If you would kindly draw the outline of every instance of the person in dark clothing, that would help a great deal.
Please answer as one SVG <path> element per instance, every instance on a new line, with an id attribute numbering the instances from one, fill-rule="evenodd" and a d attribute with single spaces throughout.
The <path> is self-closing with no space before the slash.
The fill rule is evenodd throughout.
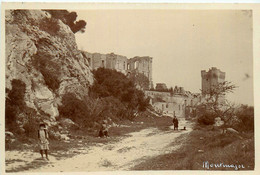
<path id="1" fill-rule="evenodd" d="M 178 120 L 176 116 L 174 116 L 173 121 L 174 126 L 174 130 L 178 130 Z"/>
<path id="2" fill-rule="evenodd" d="M 103 136 L 108 137 L 109 137 L 108 133 L 108 129 L 107 122 L 105 119 L 102 123 L 99 133 L 99 137 L 105 137 Z"/>

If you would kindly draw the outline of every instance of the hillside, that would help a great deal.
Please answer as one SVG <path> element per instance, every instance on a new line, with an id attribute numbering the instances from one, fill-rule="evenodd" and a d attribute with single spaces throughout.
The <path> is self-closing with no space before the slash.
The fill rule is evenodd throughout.
<path id="1" fill-rule="evenodd" d="M 59 114 L 58 107 L 64 94 L 68 93 L 72 93 L 79 96 L 88 92 L 89 88 L 93 83 L 93 77 L 87 60 L 83 58 L 82 53 L 78 50 L 74 34 L 69 27 L 60 20 L 51 17 L 51 16 L 48 12 L 37 10 L 11 10 L 6 12 L 5 22 L 6 32 L 5 44 L 6 50 L 6 97 L 8 97 L 10 90 L 16 87 L 12 87 L 13 80 L 16 80 L 25 85 L 24 101 L 28 107 L 36 111 L 36 113 L 49 123 L 55 124 L 55 119 Z M 25 117 L 25 111 L 20 111 L 18 123 L 22 124 Z"/>

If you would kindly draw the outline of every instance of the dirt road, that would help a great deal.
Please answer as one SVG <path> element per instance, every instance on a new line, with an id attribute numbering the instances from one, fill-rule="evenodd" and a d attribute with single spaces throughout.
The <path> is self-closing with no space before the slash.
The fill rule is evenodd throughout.
<path id="1" fill-rule="evenodd" d="M 150 128 L 144 129 L 138 132 L 129 133 L 129 137 L 123 138 L 119 141 L 115 143 L 108 143 L 100 144 L 87 148 L 83 148 L 79 150 L 79 154 L 73 157 L 60 160 L 56 160 L 55 157 L 51 157 L 48 164 L 35 169 L 29 169 L 28 172 L 52 172 L 93 171 L 123 170 L 129 170 L 134 166 L 148 159 L 159 155 L 166 154 L 174 150 L 179 148 L 182 144 L 173 144 L 176 138 L 180 136 L 184 136 L 191 131 L 191 127 L 189 127 L 185 120 L 180 121 L 180 126 L 188 126 L 186 131 L 174 131 L 171 127 L 165 131 L 159 130 L 156 128 Z"/>

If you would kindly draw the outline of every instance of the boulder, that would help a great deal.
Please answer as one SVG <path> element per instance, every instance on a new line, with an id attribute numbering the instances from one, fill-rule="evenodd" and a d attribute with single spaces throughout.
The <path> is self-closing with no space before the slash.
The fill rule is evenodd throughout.
<path id="1" fill-rule="evenodd" d="M 9 131 L 6 131 L 5 134 L 6 138 L 14 138 L 15 137 L 13 133 Z"/>
<path id="2" fill-rule="evenodd" d="M 66 118 L 62 119 L 60 122 L 61 126 L 66 127 L 64 128 L 69 128 L 77 125 L 70 119 Z"/>
<path id="3" fill-rule="evenodd" d="M 218 126 L 218 127 L 223 125 L 224 124 L 224 120 L 223 122 L 220 117 L 216 117 L 218 118 L 215 118 L 215 121 L 214 126 Z"/>
<path id="4" fill-rule="evenodd" d="M 49 136 L 54 138 L 55 139 L 60 139 L 60 135 L 62 135 L 58 132 L 56 132 L 52 130 L 49 131 Z"/>
<path id="5" fill-rule="evenodd" d="M 227 128 L 226 131 L 226 133 L 238 134 L 240 133 L 236 130 L 232 128 Z"/>
<path id="6" fill-rule="evenodd" d="M 61 140 L 70 140 L 70 139 L 67 135 L 63 134 L 61 134 L 60 137 Z"/>

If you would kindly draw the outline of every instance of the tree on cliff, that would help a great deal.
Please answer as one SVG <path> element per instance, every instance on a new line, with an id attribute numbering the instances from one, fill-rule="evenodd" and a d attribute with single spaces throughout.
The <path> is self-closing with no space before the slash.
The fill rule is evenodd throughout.
<path id="1" fill-rule="evenodd" d="M 85 29 L 87 22 L 83 20 L 76 21 L 77 19 L 77 13 L 75 12 L 70 12 L 66 10 L 44 10 L 51 14 L 52 17 L 58 19 L 59 19 L 65 24 L 69 26 L 73 33 L 77 33 L 79 31 L 83 33 L 84 31 L 85 33 Z"/>

